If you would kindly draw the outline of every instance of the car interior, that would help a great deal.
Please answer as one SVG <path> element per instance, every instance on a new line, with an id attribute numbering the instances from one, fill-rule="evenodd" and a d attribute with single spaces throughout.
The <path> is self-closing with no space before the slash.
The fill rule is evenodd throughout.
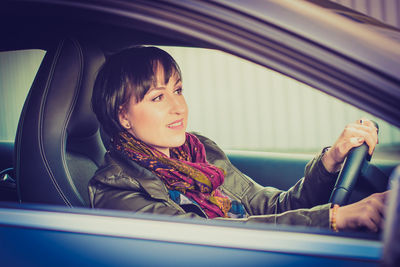
<path id="1" fill-rule="evenodd" d="M 25 203 L 37 203 L 75 207 L 89 207 L 87 183 L 101 163 L 106 149 L 99 124 L 90 108 L 90 99 L 95 78 L 98 70 L 109 54 L 122 48 L 140 44 L 194 46 L 195 40 L 188 41 L 178 36 L 173 40 L 160 35 L 152 30 L 147 31 L 144 23 L 134 29 L 122 29 L 94 23 L 83 28 L 77 23 L 60 19 L 59 23 L 49 25 L 45 19 L 30 26 L 18 22 L 18 18 L 13 18 L 14 30 L 8 33 L 12 37 L 0 43 L 0 51 L 8 51 L 22 49 L 44 49 L 46 53 L 27 97 L 20 117 L 14 142 L 0 141 L 0 200 L 5 201 Z M 308 157 L 272 156 L 230 152 L 228 155 L 233 164 L 260 184 L 286 189 L 302 176 Z M 365 178 L 360 181 L 359 189 L 353 197 L 353 202 L 372 192 L 381 192 L 386 189 L 389 175 L 396 166 L 392 161 L 379 161 L 365 169 Z M 383 177 L 377 181 L 370 178 L 377 176 Z M 270 174 L 267 181 L 264 177 L 266 172 Z M 197 46 L 208 47 L 199 42 Z"/>

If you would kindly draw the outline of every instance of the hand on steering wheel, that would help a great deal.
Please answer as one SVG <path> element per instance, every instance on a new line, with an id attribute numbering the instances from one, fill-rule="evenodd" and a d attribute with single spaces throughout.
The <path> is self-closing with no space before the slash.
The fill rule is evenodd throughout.
<path id="1" fill-rule="evenodd" d="M 329 201 L 334 204 L 346 205 L 359 175 L 362 167 L 368 156 L 372 155 L 375 147 L 378 142 L 378 125 L 370 120 L 362 119 L 354 123 L 347 125 L 338 139 L 332 147 L 327 151 L 322 160 L 324 165 L 328 171 L 337 171 L 344 162 Z"/>
<path id="2" fill-rule="evenodd" d="M 371 156 L 378 141 L 378 125 L 371 121 L 363 119 L 351 124 L 347 125 L 339 138 L 331 148 L 325 154 L 323 160 L 323 164 L 328 171 L 337 171 L 344 162 L 329 201 L 334 204 L 338 204 L 342 206 L 337 211 L 337 229 L 349 228 L 354 229 L 364 227 L 372 231 L 377 231 L 380 227 L 383 216 L 384 206 L 384 202 L 387 192 L 372 195 L 356 203 L 346 206 L 342 205 L 346 205 L 365 161 Z"/>
<path id="3" fill-rule="evenodd" d="M 378 230 L 382 228 L 383 221 L 385 210 L 385 202 L 389 195 L 389 191 L 385 191 L 385 192 L 373 194 L 355 203 L 348 205 L 340 207 L 337 211 L 336 215 L 337 219 L 336 221 L 338 230 L 349 229 L 366 229 L 373 232 L 378 232 Z"/>
<path id="4" fill-rule="evenodd" d="M 343 162 L 351 149 L 355 147 L 358 147 L 365 143 L 368 147 L 368 152 L 371 156 L 373 152 L 378 141 L 378 132 L 377 125 L 373 122 L 364 118 L 353 123 L 348 124 L 343 131 L 335 143 L 325 154 L 322 160 L 325 168 L 330 172 L 335 172 L 339 170 Z"/>

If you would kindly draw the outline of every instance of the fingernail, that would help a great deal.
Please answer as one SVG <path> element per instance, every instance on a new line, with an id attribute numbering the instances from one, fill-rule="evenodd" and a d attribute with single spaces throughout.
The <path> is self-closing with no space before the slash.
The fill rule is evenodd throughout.
<path id="1" fill-rule="evenodd" d="M 364 141 L 362 137 L 359 137 L 358 139 L 357 137 L 357 141 L 360 143 Z"/>

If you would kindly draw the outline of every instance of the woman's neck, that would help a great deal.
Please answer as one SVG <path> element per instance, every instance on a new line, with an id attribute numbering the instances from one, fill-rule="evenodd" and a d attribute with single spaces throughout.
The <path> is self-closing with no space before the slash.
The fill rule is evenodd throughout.
<path id="1" fill-rule="evenodd" d="M 156 148 L 156 149 L 165 155 L 169 158 L 170 156 L 170 149 L 168 148 Z"/>

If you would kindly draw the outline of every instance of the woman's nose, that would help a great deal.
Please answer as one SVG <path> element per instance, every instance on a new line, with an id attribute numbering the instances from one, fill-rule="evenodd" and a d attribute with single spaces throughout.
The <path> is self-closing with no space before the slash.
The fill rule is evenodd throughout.
<path id="1" fill-rule="evenodd" d="M 181 114 L 185 112 L 187 108 L 187 106 L 183 95 L 173 95 L 170 100 L 170 109 L 171 113 Z"/>

